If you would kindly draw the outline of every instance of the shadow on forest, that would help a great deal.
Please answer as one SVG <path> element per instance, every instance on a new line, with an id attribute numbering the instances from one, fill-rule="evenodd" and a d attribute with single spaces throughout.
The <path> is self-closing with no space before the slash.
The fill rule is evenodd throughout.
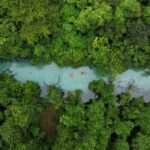
<path id="1" fill-rule="evenodd" d="M 57 112 L 53 106 L 49 106 L 41 115 L 40 122 L 40 128 L 46 133 L 54 133 L 56 130 L 56 125 L 58 116 Z"/>

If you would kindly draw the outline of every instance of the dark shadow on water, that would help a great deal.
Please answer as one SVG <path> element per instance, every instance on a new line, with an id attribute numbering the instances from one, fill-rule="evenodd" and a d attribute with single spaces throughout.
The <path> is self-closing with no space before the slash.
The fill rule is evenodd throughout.
<path id="1" fill-rule="evenodd" d="M 7 62 L 5 63 L 0 63 L 0 72 L 3 72 L 7 70 L 11 67 L 11 63 Z"/>
<path id="2" fill-rule="evenodd" d="M 36 65 L 37 66 L 34 65 L 32 66 L 35 66 L 37 69 L 41 69 L 46 65 L 44 64 L 40 64 Z"/>
<path id="3" fill-rule="evenodd" d="M 135 68 L 128 68 L 136 72 L 143 71 L 143 69 Z"/>
<path id="4" fill-rule="evenodd" d="M 141 75 L 141 76 L 146 77 L 150 76 L 150 70 L 148 71 L 144 71 Z"/>

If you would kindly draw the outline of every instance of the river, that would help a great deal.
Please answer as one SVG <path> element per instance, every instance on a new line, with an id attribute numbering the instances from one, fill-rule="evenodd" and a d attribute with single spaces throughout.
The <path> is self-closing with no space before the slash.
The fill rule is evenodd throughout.
<path id="1" fill-rule="evenodd" d="M 94 99 L 96 95 L 88 89 L 88 86 L 91 81 L 96 80 L 102 79 L 106 81 L 107 83 L 107 78 L 98 76 L 95 72 L 95 69 L 89 68 L 91 67 L 84 66 L 75 69 L 71 67 L 60 67 L 56 64 L 53 61 L 51 64 L 43 65 L 32 66 L 28 61 L 19 61 L 15 62 L 9 62 L 1 63 L 0 66 L 0 72 L 2 72 L 8 69 L 10 70 L 16 79 L 22 82 L 26 82 L 26 81 L 30 80 L 35 82 L 38 83 L 41 88 L 41 97 L 46 97 L 47 93 L 47 86 L 50 85 L 55 85 L 59 87 L 66 93 L 69 91 L 75 91 L 76 89 L 80 89 L 84 92 L 81 95 L 83 102 L 87 102 L 91 99 Z M 114 94 L 116 95 L 125 92 L 131 92 L 133 96 L 134 97 L 138 97 L 142 95 L 144 96 L 144 101 L 149 103 L 150 99 L 150 76 L 146 75 L 145 74 L 145 70 L 140 70 L 128 69 L 128 70 L 120 75 L 118 75 L 116 80 L 114 82 L 115 87 Z M 81 74 L 81 72 L 85 72 L 88 74 Z M 71 76 L 69 75 L 72 74 Z"/>

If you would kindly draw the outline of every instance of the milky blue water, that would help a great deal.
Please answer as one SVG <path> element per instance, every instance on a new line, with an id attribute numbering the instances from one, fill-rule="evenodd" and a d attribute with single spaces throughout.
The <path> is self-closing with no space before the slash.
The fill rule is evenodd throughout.
<path id="1" fill-rule="evenodd" d="M 46 96 L 47 92 L 45 87 L 47 87 L 47 85 L 55 85 L 65 91 L 65 93 L 68 91 L 75 91 L 76 89 L 80 89 L 85 93 L 81 94 L 82 101 L 88 101 L 88 99 L 92 99 L 95 98 L 95 94 L 93 92 L 89 91 L 88 86 L 90 82 L 94 80 L 98 80 L 100 78 L 94 73 L 93 69 L 90 68 L 85 66 L 75 69 L 70 67 L 64 67 L 62 68 L 57 66 L 54 62 L 50 64 L 46 65 L 42 65 L 34 66 L 30 65 L 28 61 L 19 61 L 21 62 L 2 63 L 0 66 L 0 72 L 5 71 L 3 70 L 9 69 L 12 73 L 16 79 L 22 82 L 25 82 L 29 80 L 33 81 L 39 84 L 41 88 L 42 91 L 41 94 L 42 97 Z M 80 72 L 87 72 L 87 74 L 85 75 L 81 75 Z M 73 77 L 69 76 L 69 74 L 74 74 L 75 76 Z"/>
<path id="2" fill-rule="evenodd" d="M 52 63 L 48 65 L 34 66 L 31 65 L 27 62 L 22 62 L 16 63 L 18 62 L 14 62 L 9 66 L 10 72 L 11 70 L 14 75 L 14 77 L 20 81 L 25 82 L 28 80 L 34 81 L 38 83 L 41 86 L 46 85 L 44 84 L 51 85 L 56 85 L 63 89 L 67 91 L 73 91 L 76 89 L 82 89 L 83 91 L 87 91 L 88 89 L 88 84 L 93 80 L 97 80 L 98 78 L 94 72 L 93 71 L 93 70 L 88 67 L 82 67 L 75 69 L 74 69 L 70 67 L 66 67 L 62 68 L 58 67 L 55 63 Z M 85 75 L 81 75 L 80 72 L 81 72 L 84 71 L 88 73 Z M 72 77 L 68 75 L 71 74 L 75 74 L 75 77 Z"/>
<path id="3" fill-rule="evenodd" d="M 47 85 L 55 85 L 61 88 L 62 90 L 67 91 L 73 91 L 77 89 L 81 89 L 84 92 L 82 96 L 83 101 L 88 101 L 88 99 L 94 98 L 95 94 L 89 91 L 88 86 L 91 81 L 99 79 L 103 77 L 97 76 L 94 70 L 88 67 L 84 66 L 75 69 L 70 67 L 64 67 L 62 68 L 57 66 L 54 62 L 50 64 L 46 65 L 42 65 L 34 66 L 30 65 L 28 61 L 19 61 L 21 62 L 16 62 L 4 63 L 0 64 L 0 72 L 4 71 L 4 70 L 8 69 L 13 72 L 12 73 L 16 79 L 22 82 L 25 82 L 29 80 L 36 82 L 40 85 L 41 88 L 46 86 Z M 117 77 L 116 81 L 114 82 L 115 88 L 114 94 L 119 94 L 123 92 L 131 92 L 136 97 L 143 95 L 145 96 L 145 101 L 150 101 L 149 99 L 150 95 L 150 76 L 145 76 L 144 74 L 144 70 L 135 71 L 135 70 L 130 69 L 125 72 Z M 87 72 L 87 74 L 83 75 L 79 73 L 83 71 L 83 72 Z M 69 74 L 74 74 L 75 76 L 73 77 L 69 76 Z M 102 79 L 106 80 L 106 77 Z M 46 95 L 46 91 L 45 94 L 43 95 Z"/>
<path id="4" fill-rule="evenodd" d="M 149 75 L 145 75 L 145 71 L 147 70 L 143 71 L 145 70 L 138 70 L 128 69 L 127 71 L 120 75 L 118 75 L 117 79 L 114 83 L 115 85 L 119 85 L 121 87 L 127 87 L 132 84 L 135 87 L 133 88 L 138 88 L 143 90 L 144 91 L 150 90 L 150 75 L 148 76 Z"/>
<path id="5" fill-rule="evenodd" d="M 115 88 L 114 94 L 117 94 L 129 92 L 131 93 L 133 97 L 137 97 L 144 96 L 144 101 L 146 102 L 150 102 L 150 75 L 146 75 L 145 72 L 146 74 L 147 69 L 141 70 L 128 69 L 128 70 L 120 75 L 118 75 L 116 81 L 114 82 Z"/>

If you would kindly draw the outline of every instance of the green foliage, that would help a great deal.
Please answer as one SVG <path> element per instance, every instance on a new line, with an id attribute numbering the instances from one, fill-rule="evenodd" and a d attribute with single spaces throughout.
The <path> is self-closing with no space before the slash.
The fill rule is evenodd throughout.
<path id="1" fill-rule="evenodd" d="M 123 140 L 117 140 L 114 144 L 112 148 L 114 150 L 129 150 L 129 146 L 127 142 Z"/>
<path id="2" fill-rule="evenodd" d="M 55 87 L 56 86 L 49 86 L 48 89 L 48 100 L 47 98 L 48 103 L 49 103 L 53 104 L 56 109 L 59 109 L 57 108 L 62 107 L 63 103 L 62 102 L 62 95 L 63 95 L 60 89 Z"/>
<path id="3" fill-rule="evenodd" d="M 150 25 L 150 18 L 149 20 L 150 16 L 150 6 L 148 6 L 144 8 L 143 12 L 144 20 L 146 23 L 146 24 Z"/>
<path id="4" fill-rule="evenodd" d="M 97 3 L 98 5 L 95 4 L 94 10 L 93 7 L 87 7 L 84 11 L 84 9 L 80 12 L 79 16 L 76 21 L 75 19 L 75 24 L 78 30 L 83 31 L 93 28 L 95 28 L 103 25 L 105 21 L 106 21 L 110 20 L 111 14 L 111 8 L 108 4 L 104 3 L 100 4 Z"/>
<path id="5" fill-rule="evenodd" d="M 150 33 L 150 9 L 148 0 L 67 0 L 63 1 L 53 0 L 43 0 L 38 1 L 34 0 L 27 1 L 11 0 L 1 0 L 0 5 L 0 60 L 11 60 L 15 58 L 31 58 L 31 63 L 36 64 L 40 62 L 48 63 L 53 61 L 62 66 L 68 66 L 77 67 L 87 65 L 96 68 L 100 74 L 108 74 L 111 82 L 114 79 L 116 74 L 120 73 L 130 67 L 150 68 L 150 41 L 149 37 Z M 113 85 L 107 85 L 103 80 L 95 81 L 89 84 L 89 89 L 96 93 L 98 97 L 97 99 L 88 104 L 82 104 L 80 96 L 81 92 L 79 89 L 73 94 L 69 92 L 67 97 L 63 97 L 62 91 L 54 86 L 48 86 L 48 98 L 40 98 L 40 88 L 36 83 L 29 81 L 25 83 L 21 83 L 13 78 L 10 72 L 8 74 L 4 73 L 0 74 L 0 149 L 5 150 L 106 150 L 126 150 L 130 149 L 137 150 L 150 150 L 150 129 L 149 104 L 144 104 L 142 98 L 132 99 L 130 93 L 128 93 L 117 96 L 112 95 L 113 91 Z M 50 104 L 53 109 L 44 111 Z M 46 132 L 52 130 L 58 131 L 53 133 Z M 39 126 L 41 119 L 43 122 L 42 127 Z M 58 116 L 54 112 L 57 108 Z M 44 114 L 44 119 L 39 118 Z M 47 130 L 40 129 L 45 127 Z"/>
<path id="6" fill-rule="evenodd" d="M 108 73 L 112 75 L 112 74 L 116 74 L 117 72 L 121 72 L 123 70 L 123 66 L 121 61 L 121 57 L 123 57 L 121 53 L 120 52 L 116 50 L 117 51 L 112 50 L 108 44 L 108 39 L 103 37 L 96 37 L 94 41 L 93 40 L 93 45 L 91 50 L 88 52 L 90 53 L 89 57 L 90 61 L 93 65 L 94 67 L 95 65 L 97 69 L 98 69 L 101 74 L 105 74 Z"/>
<path id="7" fill-rule="evenodd" d="M 136 17 L 140 16 L 141 10 L 140 3 L 136 0 L 123 0 L 120 4 L 119 6 L 123 12 L 124 16 L 127 17 L 132 17 L 135 16 L 133 17 L 137 16 Z"/>
<path id="8" fill-rule="evenodd" d="M 128 121 L 124 122 L 126 121 L 122 122 L 119 121 L 115 122 L 114 129 L 114 130 L 118 137 L 119 137 L 124 140 L 130 135 L 132 130 L 134 126 L 134 123 L 133 123 L 129 121 Z"/>
<path id="9" fill-rule="evenodd" d="M 39 87 L 34 83 L 30 81 L 24 83 L 20 83 L 12 78 L 9 74 L 4 73 L 0 75 L 0 82 L 3 88 L 0 88 L 0 92 L 4 90 L 3 94 L 6 100 L 10 99 L 7 104 L 0 101 L 3 108 L 0 112 L 1 125 L 0 134 L 2 139 L 1 144 L 2 149 L 35 149 L 40 150 L 44 149 L 47 150 L 49 149 L 58 150 L 62 149 L 67 150 L 73 149 L 78 150 L 99 150 L 100 147 L 102 150 L 111 149 L 140 149 L 149 149 L 149 145 L 148 145 L 150 133 L 149 123 L 150 119 L 149 114 L 149 104 L 144 104 L 142 98 L 135 99 L 131 99 L 130 94 L 122 94 L 118 98 L 112 95 L 113 90 L 113 86 L 107 84 L 102 80 L 90 82 L 89 88 L 98 95 L 98 99 L 88 104 L 82 104 L 80 96 L 83 91 L 78 90 L 73 93 L 69 92 L 67 96 L 63 98 L 63 95 L 59 89 L 53 86 L 49 86 L 48 91 L 48 97 L 42 101 L 38 95 L 39 93 Z M 9 89 L 7 85 L 17 84 L 16 89 L 21 88 L 20 97 L 16 94 L 7 95 Z M 15 85 L 13 91 L 15 93 Z M 50 108 L 46 106 L 50 104 Z M 117 102 L 120 104 L 117 107 Z M 4 78 L 8 80 L 5 82 Z M 46 144 L 42 144 L 46 141 Z M 57 111 L 56 113 L 55 107 Z"/>
<path id="10" fill-rule="evenodd" d="M 3 138 L 10 146 L 11 147 L 12 147 L 16 144 L 21 142 L 23 139 L 23 138 L 21 134 L 20 129 L 16 127 L 13 121 L 13 119 L 9 118 L 3 125 L 0 130 L 0 133 Z"/>
<path id="11" fill-rule="evenodd" d="M 78 142 L 80 142 L 82 134 L 82 129 L 85 124 L 84 117 L 84 109 L 79 100 L 80 100 L 78 96 L 77 97 L 70 93 L 67 98 L 68 104 L 66 104 L 64 108 L 65 110 L 63 114 L 61 114 L 60 119 L 60 123 L 57 128 L 58 130 L 58 137 L 60 138 L 56 138 L 55 144 L 53 145 L 53 149 L 55 150 L 63 148 L 65 150 L 74 149 L 78 149 Z M 77 131 L 79 132 L 76 132 Z"/>
<path id="12" fill-rule="evenodd" d="M 140 126 L 143 133 L 149 135 L 150 135 L 150 125 L 149 127 L 150 120 L 150 116 L 148 115 L 150 110 L 149 107 L 145 107 L 147 108 L 143 108 L 142 111 L 142 113 L 141 111 L 137 118 L 136 124 Z"/>
<path id="13" fill-rule="evenodd" d="M 35 83 L 31 81 L 27 81 L 27 82 L 23 84 L 23 91 L 24 95 L 30 98 L 33 98 L 31 97 L 35 98 L 36 96 L 36 99 L 39 95 L 40 91 L 40 87 Z"/>
<path id="14" fill-rule="evenodd" d="M 37 42 L 41 42 L 40 41 L 41 38 L 46 39 L 51 35 L 54 33 L 58 32 L 58 28 L 59 16 L 58 12 L 59 6 L 58 6 L 53 2 L 49 2 L 48 0 L 40 1 L 37 2 L 34 0 L 29 1 L 31 2 L 21 1 L 18 0 L 14 2 L 9 0 L 5 1 L 6 0 L 2 0 L 0 4 L 0 22 L 1 20 L 0 31 L 1 36 L 0 39 L 0 45 L 1 53 L 2 51 L 1 57 L 6 59 L 7 57 L 11 58 L 18 57 L 29 57 L 32 55 L 34 47 L 35 47 Z M 11 57 L 8 55 L 12 55 Z"/>
<path id="15" fill-rule="evenodd" d="M 99 96 L 98 100 L 94 100 L 89 104 L 84 104 L 80 103 L 79 94 L 74 95 L 70 93 L 67 97 L 63 109 L 62 113 L 60 116 L 60 122 L 59 120 L 57 139 L 51 149 L 57 150 L 63 147 L 64 150 L 71 149 L 80 150 L 100 150 L 98 149 L 104 150 L 109 149 L 118 150 L 122 149 L 129 150 L 130 148 L 137 149 L 149 149 L 145 147 L 148 145 L 149 137 L 149 132 L 145 133 L 150 129 L 148 128 L 149 112 L 148 114 L 149 105 L 144 105 L 142 99 L 131 99 L 130 94 L 126 94 L 120 95 L 120 99 L 117 99 L 112 93 L 111 85 L 107 85 L 101 81 L 94 81 L 90 85 L 90 89 L 96 92 Z M 117 106 L 116 101 L 120 102 L 124 99 L 123 105 Z M 138 137 L 142 134 L 143 136 Z M 147 122 L 146 120 L 142 118 L 146 118 Z M 144 145 L 139 145 L 139 143 Z"/>
<path id="16" fill-rule="evenodd" d="M 43 133 L 43 132 L 39 126 L 40 113 L 44 110 L 45 106 L 45 105 L 41 103 L 41 100 L 39 96 L 40 92 L 39 86 L 36 83 L 29 81 L 25 83 L 19 83 L 21 82 L 15 80 L 11 75 L 4 73 L 0 75 L 0 81 L 1 85 L 0 90 L 1 96 L 2 96 L 0 100 L 0 136 L 2 139 L 0 147 L 5 150 L 6 149 L 11 149 L 9 150 L 16 149 L 14 150 L 27 149 L 31 150 L 33 149 L 37 149 L 41 150 L 46 148 L 46 146 L 42 146 L 41 143 L 42 139 L 47 139 L 47 135 Z"/>
<path id="17" fill-rule="evenodd" d="M 135 137 L 135 139 L 133 139 L 133 143 L 132 146 L 133 150 L 149 150 L 150 148 L 150 136 L 144 135 L 140 133 L 136 135 L 138 136 Z"/>
<path id="18" fill-rule="evenodd" d="M 70 65 L 70 64 L 74 67 L 78 67 L 82 65 L 88 65 L 96 67 L 100 73 L 104 74 L 109 73 L 113 77 L 114 75 L 123 71 L 130 66 L 149 68 L 150 63 L 149 58 L 150 51 L 149 42 L 149 32 L 150 34 L 149 25 L 149 4 L 147 1 L 139 0 L 105 0 L 107 1 L 99 0 L 78 0 L 54 1 L 50 1 L 46 0 L 37 2 L 33 0 L 29 2 L 22 1 L 18 1 L 13 2 L 8 0 L 2 0 L 0 10 L 0 23 L 1 21 L 0 30 L 0 59 L 9 59 L 21 57 L 22 58 L 33 58 L 32 63 L 36 64 L 40 62 L 44 62 L 48 63 L 53 60 L 61 66 Z"/>
<path id="19" fill-rule="evenodd" d="M 61 66 L 69 66 L 70 64 L 74 67 L 78 67 L 82 65 L 89 65 L 97 68 L 101 74 L 109 74 L 113 77 L 127 68 L 131 66 L 149 68 L 150 64 L 149 57 L 150 53 L 149 40 L 149 32 L 150 34 L 149 25 L 149 4 L 147 1 L 139 0 L 81 0 L 51 1 L 46 0 L 37 2 L 32 0 L 30 2 L 20 1 L 13 2 L 8 0 L 2 0 L 0 10 L 0 20 L 1 24 L 0 27 L 0 59 L 25 58 L 32 58 L 32 64 L 36 64 L 40 62 L 50 63 L 53 60 Z"/>

